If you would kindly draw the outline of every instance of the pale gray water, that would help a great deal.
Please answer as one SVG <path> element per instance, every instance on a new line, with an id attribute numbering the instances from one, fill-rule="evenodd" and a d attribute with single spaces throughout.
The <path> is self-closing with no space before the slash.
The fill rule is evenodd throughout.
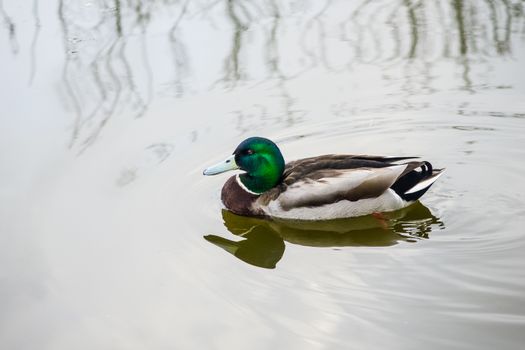
<path id="1" fill-rule="evenodd" d="M 523 229 L 525 222 L 525 71 L 525 9 L 522 1 L 270 1 L 251 2 L 229 1 L 26 1 L 0 0 L 0 93 L 3 109 L 0 121 L 0 348 L 5 349 L 468 349 L 522 349 L 525 339 L 525 267 Z M 368 219 L 338 223 L 330 227 L 285 227 L 222 215 L 219 192 L 227 176 L 201 177 L 202 169 L 229 155 L 240 141 L 253 134 L 275 139 L 288 160 L 325 153 L 360 153 L 386 155 L 419 155 L 448 170 L 411 213 L 395 213 L 388 225 L 370 228 Z M 242 241 L 238 235 L 255 226 L 235 257 L 202 237 L 210 234 L 228 241 Z"/>

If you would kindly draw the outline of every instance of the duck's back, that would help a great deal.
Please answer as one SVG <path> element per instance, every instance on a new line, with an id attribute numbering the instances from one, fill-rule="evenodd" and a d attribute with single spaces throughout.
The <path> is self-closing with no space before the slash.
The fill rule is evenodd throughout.
<path id="1" fill-rule="evenodd" d="M 400 164 L 394 163 L 403 160 L 412 159 L 416 157 L 388 157 L 353 155 L 326 155 L 292 161 L 286 165 L 281 184 L 260 196 L 253 205 L 256 210 L 272 217 L 307 220 L 322 220 L 365 215 L 370 213 L 396 210 L 405 207 L 421 196 L 430 186 L 439 174 L 440 170 L 433 170 L 428 162 L 413 161 Z M 414 192 L 409 191 L 425 180 L 429 182 Z"/>

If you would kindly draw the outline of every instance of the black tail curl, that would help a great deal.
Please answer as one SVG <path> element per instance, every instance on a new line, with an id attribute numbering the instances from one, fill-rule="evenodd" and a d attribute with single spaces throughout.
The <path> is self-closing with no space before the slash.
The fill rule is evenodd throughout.
<path id="1" fill-rule="evenodd" d="M 428 189 L 431 185 L 419 191 L 407 194 L 406 192 L 408 191 L 420 182 L 440 173 L 442 170 L 434 170 L 430 162 L 426 161 L 422 161 L 418 167 L 401 176 L 391 187 L 401 198 L 407 201 L 414 201 L 421 197 Z"/>

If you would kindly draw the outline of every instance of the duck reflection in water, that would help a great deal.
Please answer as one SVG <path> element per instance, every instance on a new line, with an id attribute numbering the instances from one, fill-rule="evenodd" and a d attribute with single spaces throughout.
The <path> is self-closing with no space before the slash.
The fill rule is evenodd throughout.
<path id="1" fill-rule="evenodd" d="M 223 249 L 239 259 L 249 264 L 264 268 L 275 268 L 277 263 L 283 256 L 285 249 L 285 242 L 306 246 L 317 247 L 336 247 L 357 246 L 378 247 L 391 246 L 401 242 L 415 242 L 422 238 L 428 238 L 431 231 L 437 229 L 441 229 L 445 226 L 442 221 L 431 213 L 429 209 L 418 201 L 411 206 L 397 211 L 355 218 L 321 221 L 268 220 L 250 217 L 239 216 L 226 210 L 222 211 L 224 224 L 230 232 L 242 239 L 233 240 L 215 235 L 209 235 L 203 236 L 206 240 Z"/>

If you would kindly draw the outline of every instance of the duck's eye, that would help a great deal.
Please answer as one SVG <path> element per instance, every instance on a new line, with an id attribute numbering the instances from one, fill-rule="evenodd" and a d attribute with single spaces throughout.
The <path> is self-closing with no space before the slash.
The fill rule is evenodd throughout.
<path id="1" fill-rule="evenodd" d="M 249 149 L 244 152 L 248 155 L 251 155 L 255 152 L 251 149 Z"/>

